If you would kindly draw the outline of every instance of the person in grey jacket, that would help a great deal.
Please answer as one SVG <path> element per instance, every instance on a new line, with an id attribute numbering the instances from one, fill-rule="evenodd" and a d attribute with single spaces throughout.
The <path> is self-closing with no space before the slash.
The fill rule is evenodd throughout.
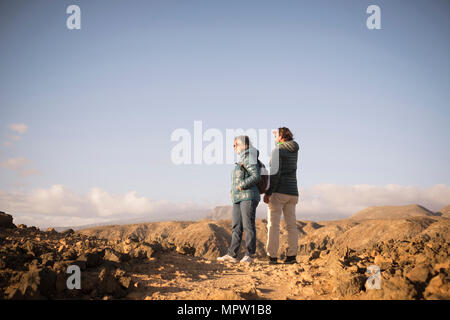
<path id="1" fill-rule="evenodd" d="M 264 196 L 264 202 L 268 204 L 268 233 L 266 247 L 267 254 L 269 257 L 269 263 L 276 264 L 277 260 L 279 245 L 279 231 L 281 214 L 283 213 L 287 227 L 288 235 L 288 246 L 285 263 L 296 263 L 296 259 L 298 242 L 298 233 L 297 229 L 295 209 L 299 196 L 296 177 L 299 146 L 293 139 L 293 134 L 287 127 L 281 127 L 275 133 L 275 141 L 277 145 L 273 150 L 270 162 L 270 185 Z"/>
<path id="2" fill-rule="evenodd" d="M 226 255 L 218 258 L 219 261 L 228 261 L 237 262 L 236 257 L 241 245 L 243 229 L 246 235 L 246 253 L 241 262 L 249 263 L 253 262 L 253 258 L 256 250 L 256 232 L 255 221 L 256 209 L 260 201 L 260 196 L 257 184 L 261 177 L 261 171 L 258 162 L 259 151 L 252 146 L 248 136 L 237 136 L 234 141 L 234 146 L 235 150 L 239 155 L 239 160 L 236 164 L 232 172 L 231 190 L 230 195 L 233 203 L 232 214 L 232 239 Z"/>

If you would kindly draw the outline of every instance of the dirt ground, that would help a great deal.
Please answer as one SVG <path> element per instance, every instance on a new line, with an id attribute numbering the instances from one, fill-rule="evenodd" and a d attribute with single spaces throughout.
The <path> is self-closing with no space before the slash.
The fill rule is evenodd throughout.
<path id="1" fill-rule="evenodd" d="M 267 261 L 256 259 L 252 264 L 221 262 L 186 256 L 175 253 L 171 253 L 160 256 L 157 263 L 152 261 L 146 264 L 137 265 L 131 271 L 132 279 L 138 286 L 126 297 L 130 299 L 162 299 L 166 300 L 185 299 L 272 299 L 280 300 L 291 299 L 329 299 L 332 291 L 331 283 L 325 279 L 326 271 L 325 260 L 321 259 L 316 260 L 314 264 L 310 263 L 306 257 L 297 264 L 287 264 L 269 265 Z"/>

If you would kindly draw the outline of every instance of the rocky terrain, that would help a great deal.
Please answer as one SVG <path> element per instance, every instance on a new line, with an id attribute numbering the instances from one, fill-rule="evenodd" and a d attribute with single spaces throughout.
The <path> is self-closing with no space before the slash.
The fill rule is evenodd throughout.
<path id="1" fill-rule="evenodd" d="M 418 205 L 409 205 L 405 206 L 380 206 L 370 207 L 363 210 L 351 216 L 350 219 L 360 220 L 361 219 L 394 219 L 414 217 L 431 217 L 440 216 L 443 214 L 440 212 L 435 213 L 429 210 L 422 206 Z M 445 207 L 443 210 L 446 211 Z"/>
<path id="2" fill-rule="evenodd" d="M 449 272 L 450 219 L 445 215 L 447 206 L 437 214 L 417 205 L 411 206 L 368 208 L 348 219 L 318 222 L 298 221 L 299 239 L 298 263 L 293 265 L 269 265 L 265 259 L 264 245 L 266 240 L 267 220 L 257 220 L 257 258 L 252 265 L 216 262 L 215 258 L 225 253 L 230 240 L 231 220 L 204 220 L 193 222 L 160 222 L 98 227 L 76 231 L 57 232 L 53 229 L 43 231 L 22 225 L 15 226 L 10 215 L 0 212 L 0 299 L 450 299 Z M 66 283 L 68 276 L 66 272 L 69 265 L 78 265 L 81 270 L 81 289 L 68 289 Z M 372 264 L 380 267 L 380 289 L 371 289 L 368 272 Z M 281 225 L 280 253 L 282 259 L 286 248 L 286 229 Z"/>
<path id="3" fill-rule="evenodd" d="M 440 212 L 437 212 L 443 217 L 450 218 L 450 205 L 440 210 Z"/>

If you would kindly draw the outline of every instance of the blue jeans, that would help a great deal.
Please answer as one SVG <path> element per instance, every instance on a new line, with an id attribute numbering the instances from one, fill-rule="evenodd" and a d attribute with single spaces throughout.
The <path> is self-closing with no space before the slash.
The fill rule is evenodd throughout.
<path id="1" fill-rule="evenodd" d="M 239 251 L 242 239 L 243 230 L 245 230 L 246 236 L 246 255 L 253 256 L 256 251 L 256 234 L 255 221 L 256 209 L 259 203 L 259 200 L 243 200 L 238 203 L 234 203 L 232 210 L 232 237 L 230 246 L 227 253 L 232 257 L 236 257 Z"/>

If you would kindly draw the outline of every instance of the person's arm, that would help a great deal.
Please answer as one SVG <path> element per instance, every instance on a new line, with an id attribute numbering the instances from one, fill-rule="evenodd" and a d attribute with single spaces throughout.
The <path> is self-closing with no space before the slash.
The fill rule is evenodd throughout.
<path id="1" fill-rule="evenodd" d="M 248 158 L 246 158 L 243 163 L 244 167 L 244 168 L 249 174 L 249 176 L 239 183 L 238 188 L 239 186 L 242 190 L 248 188 L 254 185 L 261 179 L 260 170 L 258 163 L 254 164 L 250 164 Z"/>
<path id="2" fill-rule="evenodd" d="M 234 168 L 231 175 L 231 180 L 230 193 L 230 197 L 232 200 L 233 196 L 232 198 L 233 190 L 233 185 L 235 177 L 234 176 L 234 172 L 235 174 Z"/>
<path id="3" fill-rule="evenodd" d="M 281 157 L 279 153 L 279 148 L 275 148 L 272 153 L 271 159 L 270 162 L 270 182 L 268 190 L 264 193 L 269 196 L 276 190 L 276 189 L 279 183 L 281 172 L 281 168 L 282 162 Z M 275 170 L 272 164 L 273 164 L 274 159 L 277 159 L 274 156 L 277 151 L 276 157 L 278 157 L 278 165 L 276 173 L 274 173 Z"/>

